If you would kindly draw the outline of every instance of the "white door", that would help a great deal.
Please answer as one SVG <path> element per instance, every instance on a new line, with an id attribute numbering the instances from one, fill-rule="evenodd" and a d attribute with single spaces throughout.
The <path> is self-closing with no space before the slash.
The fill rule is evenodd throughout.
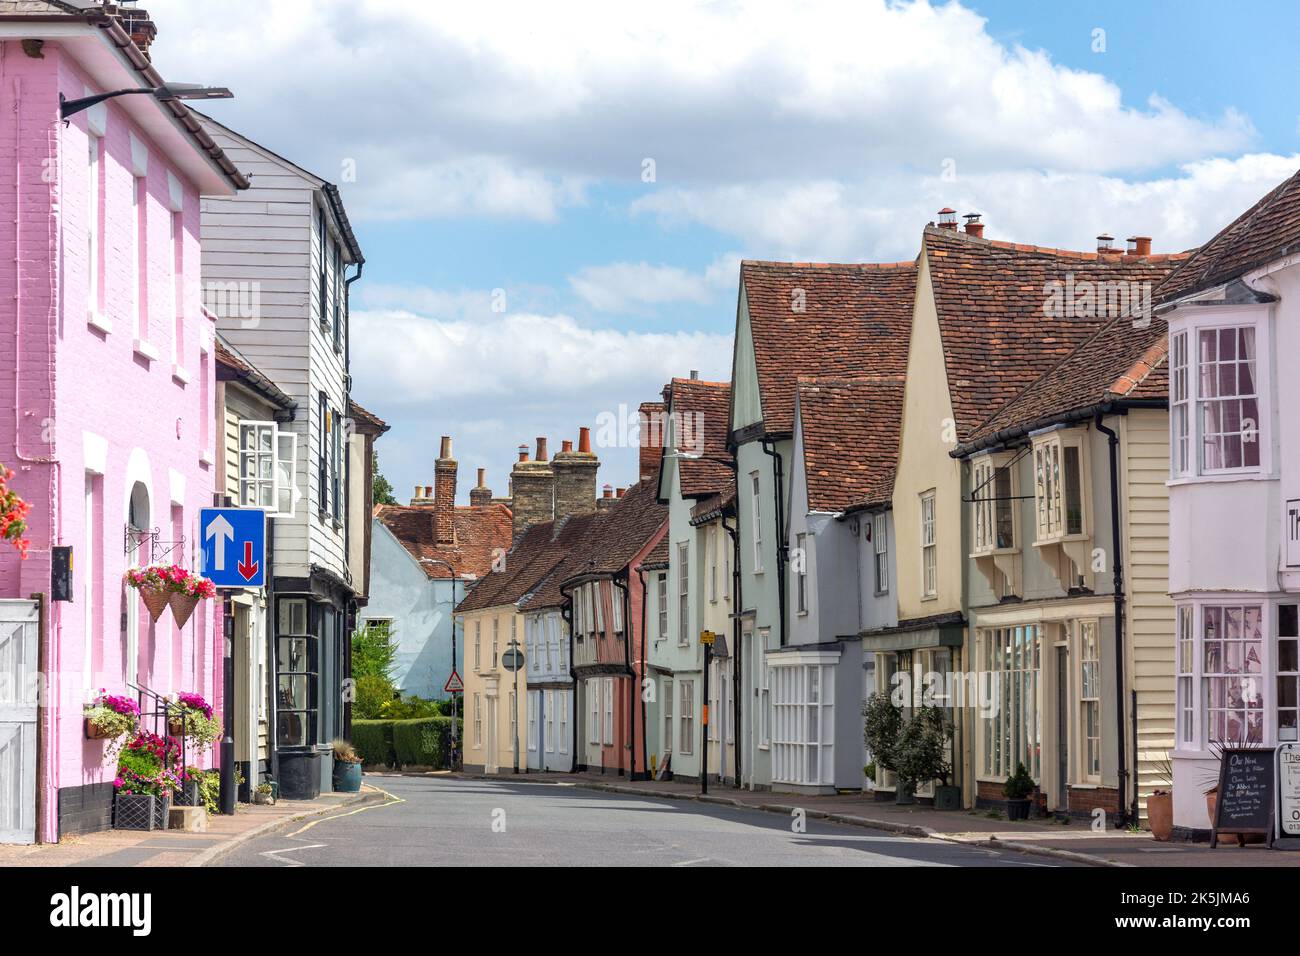
<path id="1" fill-rule="evenodd" d="M 39 614 L 36 602 L 22 600 L 0 600 L 0 843 L 30 844 L 35 842 L 37 684 L 39 632 Z"/>

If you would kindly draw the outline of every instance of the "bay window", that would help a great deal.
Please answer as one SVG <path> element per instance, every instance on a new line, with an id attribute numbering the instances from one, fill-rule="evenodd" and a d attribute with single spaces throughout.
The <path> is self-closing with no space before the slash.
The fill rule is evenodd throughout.
<path id="1" fill-rule="evenodd" d="M 1185 475 L 1191 472 L 1190 447 L 1190 401 L 1187 332 L 1181 331 L 1170 336 L 1169 351 L 1169 365 L 1171 474 L 1176 477 Z"/>
<path id="2" fill-rule="evenodd" d="M 586 693 L 589 704 L 588 725 L 588 742 L 592 745 L 599 745 L 601 741 L 601 724 L 600 701 L 602 682 L 600 678 L 592 678 L 586 681 Z"/>
<path id="3" fill-rule="evenodd" d="M 755 471 L 750 474 L 753 544 L 754 574 L 761 573 L 763 569 L 760 475 Z"/>
<path id="4" fill-rule="evenodd" d="M 823 786 L 834 784 L 834 667 L 829 660 L 818 659 L 812 662 L 789 663 L 777 660 L 771 670 L 772 688 L 772 775 L 774 781 L 798 785 Z"/>
<path id="5" fill-rule="evenodd" d="M 1015 547 L 1012 479 L 1011 469 L 1004 463 L 996 462 L 991 456 L 975 461 L 973 468 L 973 485 L 972 498 L 974 538 L 974 552 L 986 553 Z"/>
<path id="6" fill-rule="evenodd" d="M 1087 535 L 1087 524 L 1084 449 L 1081 434 L 1065 435 L 1055 432 L 1034 441 L 1033 449 L 1033 470 L 1035 490 L 1036 543 L 1054 542 L 1066 538 Z"/>
<path id="7" fill-rule="evenodd" d="M 1265 326 L 1237 321 L 1228 324 L 1202 319 L 1203 323 L 1171 331 L 1169 343 L 1170 407 L 1170 473 L 1173 478 L 1259 471 L 1264 466 L 1265 393 L 1267 370 L 1256 362 L 1259 340 L 1268 333 Z"/>
<path id="8" fill-rule="evenodd" d="M 1195 642 L 1193 626 L 1193 606 L 1180 606 L 1176 610 L 1177 666 L 1176 706 L 1177 718 L 1177 740 L 1179 744 L 1193 745 L 1195 741 L 1195 720 L 1194 697 L 1195 673 Z"/>
<path id="9" fill-rule="evenodd" d="M 1207 743 L 1239 743 L 1258 744 L 1264 741 L 1263 664 L 1264 645 L 1262 607 L 1258 605 L 1206 605 L 1202 610 L 1203 671 L 1201 679 Z"/>
<path id="10" fill-rule="evenodd" d="M 608 745 L 614 744 L 613 719 L 614 712 L 613 703 L 613 678 L 606 677 L 604 681 L 604 742 Z"/>
<path id="11" fill-rule="evenodd" d="M 1000 780 L 1012 775 L 1018 763 L 1023 763 L 1035 781 L 1040 777 L 1042 734 L 1039 700 L 1041 634 L 1037 625 L 1030 624 L 982 630 L 978 632 L 978 653 L 982 671 L 981 678 L 996 705 L 987 716 L 981 711 L 980 745 L 982 752 L 979 766 L 984 777 Z"/>
<path id="12" fill-rule="evenodd" d="M 1298 724 L 1297 720 L 1300 703 L 1300 627 L 1297 604 L 1281 604 L 1278 608 L 1277 691 L 1277 737 L 1279 741 L 1297 742 Z"/>
<path id="13" fill-rule="evenodd" d="M 668 575 L 660 572 L 657 576 L 656 598 L 658 615 L 658 640 L 666 640 L 668 632 Z"/>
<path id="14" fill-rule="evenodd" d="M 663 752 L 667 755 L 672 753 L 674 736 L 674 685 L 671 679 L 665 678 L 661 685 L 661 698 L 663 702 L 663 711 L 664 715 L 663 726 Z"/>

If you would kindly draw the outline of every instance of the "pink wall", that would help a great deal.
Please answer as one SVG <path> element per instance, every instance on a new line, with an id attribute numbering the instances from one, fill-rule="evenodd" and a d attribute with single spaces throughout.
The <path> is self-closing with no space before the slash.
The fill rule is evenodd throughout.
<path id="1" fill-rule="evenodd" d="M 26 57 L 17 43 L 7 43 L 0 65 L 0 210 L 0 326 L 0 460 L 18 472 L 11 485 L 32 504 L 30 558 L 22 563 L 7 549 L 0 551 L 0 597 L 22 597 L 49 590 L 50 546 L 61 543 L 74 548 L 74 602 L 50 605 L 45 653 L 51 695 L 44 716 L 42 839 L 54 838 L 58 789 L 109 780 L 114 768 L 103 765 L 104 744 L 84 740 L 80 710 L 87 693 L 103 688 L 125 693 L 124 638 L 120 626 L 127 599 L 139 601 L 119 583 L 127 565 L 123 542 L 129 490 L 136 481 L 148 488 L 150 523 L 169 542 L 179 527 L 187 540 L 173 560 L 194 568 L 197 512 L 211 501 L 215 472 L 200 460 L 214 429 L 212 359 L 200 356 L 200 340 L 211 340 L 213 326 L 202 310 L 197 189 L 171 166 L 182 186 L 183 340 L 179 361 L 190 381 L 173 375 L 172 350 L 175 324 L 167 288 L 172 279 L 168 158 L 137 129 L 135 134 L 147 147 L 146 291 L 148 340 L 160 356 L 153 362 L 135 353 L 133 344 L 131 231 L 134 227 L 131 125 L 122 109 L 109 101 L 103 154 L 103 310 L 113 329 L 107 334 L 88 326 L 87 224 L 90 207 L 86 112 L 65 128 L 56 119 L 58 93 L 80 98 L 89 83 L 58 46 L 46 43 L 43 60 Z M 164 694 L 193 689 L 213 700 L 219 696 L 216 603 L 199 610 L 181 634 L 168 612 L 154 628 L 140 608 L 139 678 Z M 85 574 L 94 567 L 89 673 L 87 688 Z M 86 509 L 88 470 L 96 504 L 91 555 L 87 556 Z M 17 243 L 13 227 L 16 203 L 20 204 Z M 7 306 L 18 293 L 17 315 Z M 17 100 L 19 122 L 9 124 Z"/>

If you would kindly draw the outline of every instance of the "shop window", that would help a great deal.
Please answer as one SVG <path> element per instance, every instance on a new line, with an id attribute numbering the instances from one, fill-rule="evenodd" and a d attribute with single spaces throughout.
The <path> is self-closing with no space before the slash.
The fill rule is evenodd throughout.
<path id="1" fill-rule="evenodd" d="M 1262 608 L 1258 605 L 1208 605 L 1203 608 L 1203 645 L 1202 688 L 1208 741 L 1226 744 L 1261 744 L 1264 739 L 1264 714 L 1262 692 L 1263 653 Z"/>
<path id="2" fill-rule="evenodd" d="M 1041 723 L 1038 703 L 1041 635 L 1036 624 L 980 630 L 978 651 L 985 681 L 996 702 L 991 714 L 981 714 L 981 772 L 986 777 L 999 780 L 1014 774 L 1017 763 L 1023 763 L 1033 778 L 1039 780 L 1041 765 Z"/>
<path id="3" fill-rule="evenodd" d="M 1278 695 L 1277 714 L 1278 740 L 1284 742 L 1297 742 L 1298 712 L 1300 705 L 1300 627 L 1297 604 L 1280 604 L 1278 608 L 1278 656 L 1277 691 Z"/>
<path id="4" fill-rule="evenodd" d="M 308 604 L 304 599 L 284 599 L 279 602 L 277 638 L 277 745 L 284 747 L 304 747 L 315 743 L 318 712 L 317 678 L 319 670 L 317 637 L 309 633 Z"/>

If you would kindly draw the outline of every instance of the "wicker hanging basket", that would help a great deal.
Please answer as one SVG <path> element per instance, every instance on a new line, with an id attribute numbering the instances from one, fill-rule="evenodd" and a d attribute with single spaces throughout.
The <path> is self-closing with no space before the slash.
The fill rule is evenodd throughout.
<path id="1" fill-rule="evenodd" d="M 201 599 L 196 595 L 176 592 L 169 595 L 169 603 L 176 625 L 180 628 L 184 627 L 194 612 Z"/>
<path id="2" fill-rule="evenodd" d="M 169 594 L 165 591 L 157 588 L 139 587 L 140 596 L 148 611 L 152 620 L 155 624 L 169 605 Z"/>

